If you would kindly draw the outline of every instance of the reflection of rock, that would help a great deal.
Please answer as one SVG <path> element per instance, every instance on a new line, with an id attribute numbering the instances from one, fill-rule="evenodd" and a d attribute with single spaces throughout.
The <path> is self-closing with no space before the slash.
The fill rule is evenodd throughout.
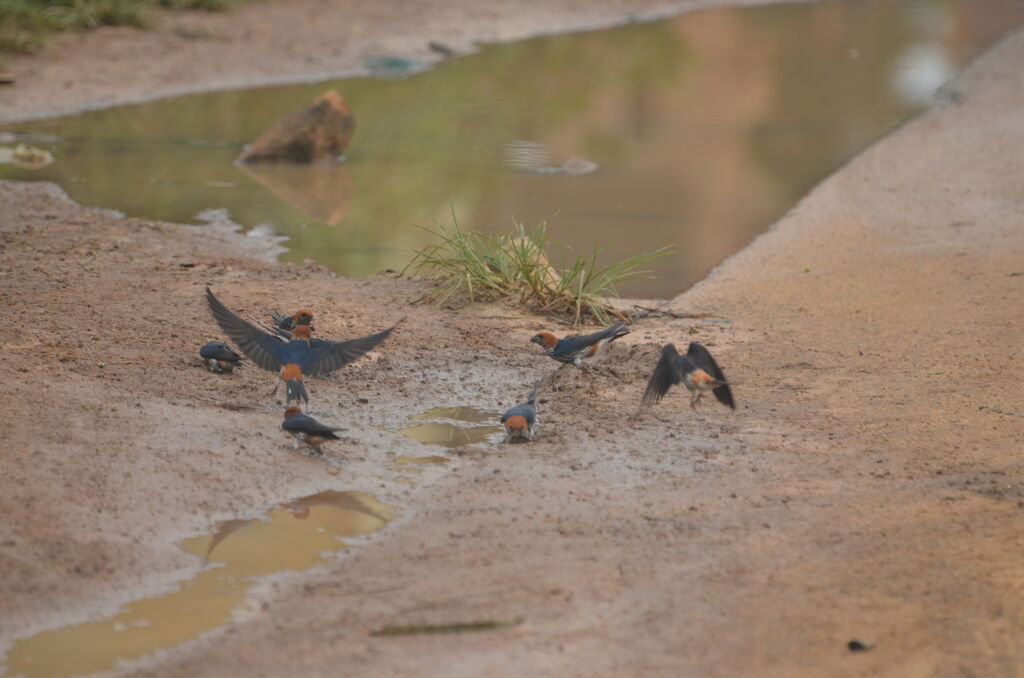
<path id="1" fill-rule="evenodd" d="M 341 96 L 334 90 L 329 90 L 313 101 L 305 108 L 282 118 L 270 127 L 237 158 L 237 163 L 283 162 L 308 163 L 324 159 L 333 159 L 343 154 L 355 131 L 355 119 Z"/>
<path id="2" fill-rule="evenodd" d="M 336 224 L 348 210 L 354 193 L 354 187 L 349 170 L 345 165 L 334 163 L 320 163 L 308 165 L 293 165 L 271 164 L 242 166 L 245 172 L 281 199 L 294 205 L 309 216 L 331 225 Z"/>

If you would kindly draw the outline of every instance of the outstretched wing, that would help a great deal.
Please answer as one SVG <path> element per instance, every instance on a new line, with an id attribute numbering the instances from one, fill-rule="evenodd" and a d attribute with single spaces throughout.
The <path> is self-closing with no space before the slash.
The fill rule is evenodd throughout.
<path id="1" fill-rule="evenodd" d="M 275 372 L 281 369 L 284 362 L 282 351 L 285 344 L 246 321 L 223 305 L 213 294 L 208 286 L 206 292 L 207 302 L 216 322 L 248 358 L 261 368 Z"/>
<path id="2" fill-rule="evenodd" d="M 727 382 L 725 375 L 714 359 L 706 348 L 697 342 L 691 342 L 688 348 L 687 356 L 699 365 L 715 379 L 721 382 Z M 713 388 L 713 393 L 719 401 L 735 410 L 735 404 L 728 383 Z"/>
<path id="3" fill-rule="evenodd" d="M 661 356 L 648 382 L 642 401 L 643 405 L 650 406 L 659 402 L 673 385 L 677 385 L 682 381 L 682 377 L 679 366 L 679 355 L 675 346 L 670 343 L 663 347 Z"/>
<path id="4" fill-rule="evenodd" d="M 322 377 L 361 357 L 386 339 L 401 321 L 399 323 L 379 333 L 355 339 L 343 341 L 312 340 L 310 344 L 312 350 L 310 358 L 301 364 L 302 370 L 304 374 L 315 377 Z"/>

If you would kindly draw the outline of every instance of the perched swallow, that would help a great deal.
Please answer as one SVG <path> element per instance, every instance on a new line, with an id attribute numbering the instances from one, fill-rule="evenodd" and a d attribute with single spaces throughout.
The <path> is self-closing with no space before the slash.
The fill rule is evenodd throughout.
<path id="1" fill-rule="evenodd" d="M 703 393 L 711 390 L 719 402 L 735 410 L 735 405 L 730 387 L 724 374 L 706 348 L 699 343 L 691 342 L 686 355 L 679 355 L 674 344 L 667 344 L 663 347 L 661 356 L 649 380 L 643 399 L 644 406 L 650 406 L 660 401 L 672 386 L 682 382 L 691 393 L 691 406 L 694 410 Z"/>
<path id="2" fill-rule="evenodd" d="M 216 373 L 231 373 L 235 367 L 240 367 L 242 358 L 225 343 L 215 341 L 207 344 L 200 348 L 199 354 L 202 359 L 210 371 Z"/>
<path id="3" fill-rule="evenodd" d="M 303 376 L 324 377 L 365 354 L 387 338 L 397 325 L 376 334 L 345 341 L 333 341 L 311 338 L 309 325 L 298 325 L 292 332 L 292 338 L 286 341 L 249 323 L 225 307 L 207 286 L 206 298 L 212 314 L 220 327 L 239 347 L 243 353 L 259 367 L 279 374 L 279 380 L 286 383 L 286 403 L 301 400 L 308 403 L 309 397 L 303 383 Z"/>
<path id="4" fill-rule="evenodd" d="M 302 413 L 299 406 L 288 406 L 285 411 L 282 429 L 308 445 L 318 452 L 321 444 L 327 440 L 340 440 L 335 432 L 342 429 L 329 427 Z"/>
<path id="5" fill-rule="evenodd" d="M 537 388 L 533 388 L 526 401 L 506 411 L 501 418 L 501 423 L 505 426 L 506 434 L 504 442 L 529 441 L 533 439 L 539 424 L 537 416 L 536 405 Z"/>
<path id="6" fill-rule="evenodd" d="M 605 345 L 630 332 L 629 328 L 623 323 L 619 322 L 603 330 L 582 336 L 570 336 L 559 340 L 553 333 L 546 331 L 539 332 L 531 339 L 531 343 L 536 343 L 544 349 L 548 356 L 560 362 L 580 367 L 584 359 L 592 357 Z"/>
<path id="7" fill-rule="evenodd" d="M 279 313 L 268 312 L 268 316 L 272 319 L 274 325 L 278 328 L 289 332 L 295 329 L 299 325 L 305 325 L 310 327 L 311 331 L 314 331 L 312 323 L 314 317 L 311 311 L 305 309 L 301 309 L 291 316 L 284 315 Z"/>

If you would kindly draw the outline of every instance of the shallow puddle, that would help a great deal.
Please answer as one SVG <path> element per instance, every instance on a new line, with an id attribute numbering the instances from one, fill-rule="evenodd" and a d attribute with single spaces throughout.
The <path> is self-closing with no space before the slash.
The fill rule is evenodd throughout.
<path id="1" fill-rule="evenodd" d="M 425 444 L 456 448 L 487 441 L 489 436 L 502 430 L 501 426 L 488 426 L 462 427 L 454 424 L 442 422 L 427 422 L 394 431 Z"/>
<path id="2" fill-rule="evenodd" d="M 504 430 L 498 424 L 501 414 L 467 406 L 437 407 L 409 417 L 410 425 L 393 431 L 425 444 L 454 448 L 485 442 L 494 434 Z M 421 459 L 444 459 L 444 457 L 422 457 Z M 461 422 L 477 425 L 465 426 Z"/>
<path id="3" fill-rule="evenodd" d="M 441 407 L 433 408 L 422 413 L 410 416 L 409 419 L 413 421 L 420 421 L 442 419 L 447 419 L 475 423 L 487 423 L 495 421 L 495 414 L 489 411 L 483 410 L 469 406 L 458 406 L 456 407 Z"/>
<path id="4" fill-rule="evenodd" d="M 429 245 L 432 237 L 420 228 L 456 213 L 461 227 L 508 233 L 514 218 L 529 226 L 548 219 L 550 236 L 588 253 L 594 245 L 606 248 L 605 262 L 673 243 L 675 254 L 652 263 L 658 278 L 624 284 L 619 292 L 637 296 L 673 296 L 766 229 L 813 186 L 864 147 L 935 101 L 933 92 L 982 49 L 1024 22 L 1024 3 L 1017 0 L 860 0 L 796 3 L 690 12 L 668 20 L 493 46 L 401 80 L 365 78 L 197 95 L 9 126 L 19 142 L 51 151 L 55 162 L 37 170 L 0 165 L 0 178 L 54 180 L 78 201 L 156 219 L 190 223 L 204 208 L 223 207 L 244 227 L 266 226 L 291 238 L 286 260 L 300 262 L 309 256 L 343 275 L 362 275 L 405 266 L 411 248 Z M 331 87 L 338 88 L 358 118 L 358 130 L 343 165 L 234 167 L 233 158 L 268 125 Z M 597 170 L 579 175 L 557 170 L 575 155 L 597 164 Z"/>
<path id="5" fill-rule="evenodd" d="M 394 516 L 396 510 L 363 493 L 330 491 L 303 498 L 270 510 L 262 519 L 225 521 L 211 534 L 182 541 L 181 549 L 204 559 L 210 566 L 169 594 L 131 602 L 115 617 L 42 632 L 14 643 L 4 659 L 5 676 L 24 676 L 28 678 L 55 678 L 109 671 L 120 661 L 140 658 L 158 650 L 172 647 L 228 622 L 236 611 L 244 609 L 247 593 L 259 577 L 287 571 L 301 572 L 324 562 L 328 554 L 346 548 L 340 537 L 357 537 L 383 528 Z"/>
<path id="6" fill-rule="evenodd" d="M 393 471 L 405 473 L 420 473 L 426 466 L 444 465 L 448 464 L 450 460 L 442 456 L 426 456 L 422 457 L 404 456 L 396 456 L 388 468 Z"/>

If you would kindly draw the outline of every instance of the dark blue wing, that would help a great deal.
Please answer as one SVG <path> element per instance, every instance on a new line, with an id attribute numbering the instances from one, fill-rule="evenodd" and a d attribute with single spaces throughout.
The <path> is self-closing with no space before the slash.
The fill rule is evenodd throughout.
<path id="1" fill-rule="evenodd" d="M 362 356 L 384 341 L 401 321 L 392 327 L 373 335 L 345 341 L 332 341 L 317 339 L 311 339 L 309 343 L 311 350 L 308 357 L 302 361 L 300 365 L 304 374 L 315 377 L 325 376 Z"/>
<path id="2" fill-rule="evenodd" d="M 267 315 L 271 318 L 274 325 L 279 329 L 287 331 L 294 329 L 293 321 L 291 316 L 284 315 L 274 312 L 267 312 Z"/>
<path id="3" fill-rule="evenodd" d="M 302 414 L 294 414 L 286 419 L 282 424 L 282 429 L 289 432 L 296 433 L 305 433 L 325 436 L 332 433 L 340 429 L 329 427 L 306 415 Z"/>
<path id="4" fill-rule="evenodd" d="M 200 348 L 200 356 L 205 359 L 211 359 L 238 363 L 242 357 L 223 342 L 211 342 Z"/>
<path id="5" fill-rule="evenodd" d="M 213 294 L 209 287 L 206 287 L 206 297 L 210 310 L 219 326 L 239 347 L 243 353 L 261 368 L 276 372 L 280 370 L 284 363 L 284 344 L 276 338 L 244 320 L 224 306 Z"/>
<path id="6" fill-rule="evenodd" d="M 642 401 L 644 405 L 649 406 L 659 402 L 673 385 L 678 385 L 682 379 L 679 362 L 679 355 L 675 345 L 670 343 L 665 345 L 662 349 L 661 357 L 649 379 Z"/>
<path id="7" fill-rule="evenodd" d="M 697 342 L 692 342 L 688 348 L 687 357 L 718 381 L 726 382 L 727 380 L 722 370 L 706 348 Z M 724 384 L 713 389 L 713 393 L 720 402 L 735 410 L 735 403 L 729 385 Z"/>
<path id="8" fill-rule="evenodd" d="M 552 352 L 556 358 L 574 356 L 604 339 L 615 338 L 628 332 L 624 323 L 617 323 L 609 327 L 599 331 L 585 335 L 569 337 L 559 340 Z"/>

